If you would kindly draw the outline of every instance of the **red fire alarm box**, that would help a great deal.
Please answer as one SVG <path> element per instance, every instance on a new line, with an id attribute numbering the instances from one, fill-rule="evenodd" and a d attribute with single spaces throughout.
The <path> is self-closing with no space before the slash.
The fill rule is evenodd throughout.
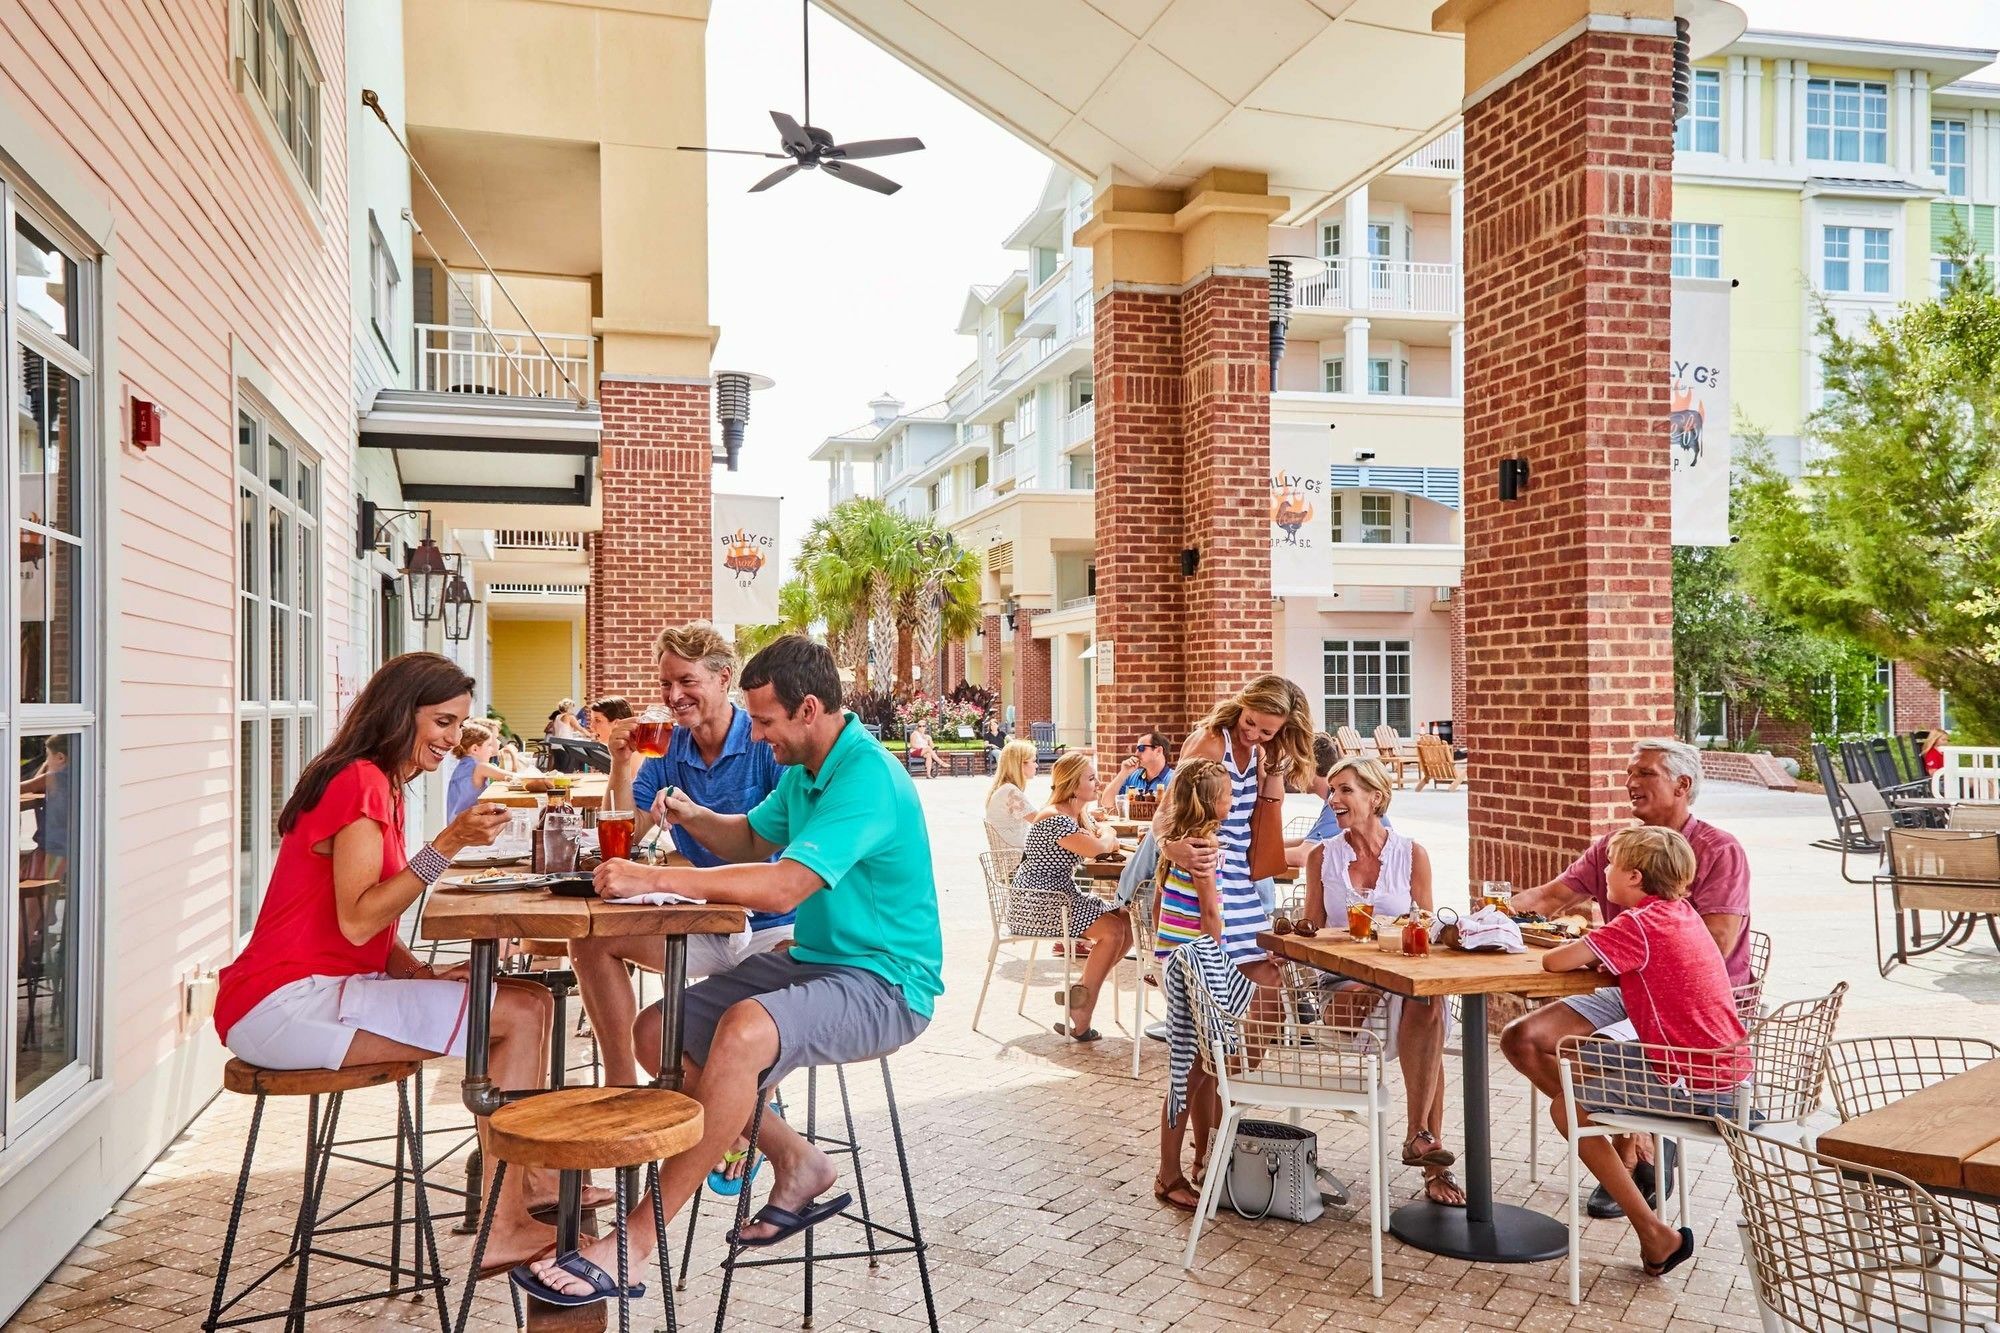
<path id="1" fill-rule="evenodd" d="M 133 446 L 143 451 L 158 446 L 162 439 L 162 423 L 160 409 L 155 402 L 134 397 L 130 401 L 130 438 Z"/>

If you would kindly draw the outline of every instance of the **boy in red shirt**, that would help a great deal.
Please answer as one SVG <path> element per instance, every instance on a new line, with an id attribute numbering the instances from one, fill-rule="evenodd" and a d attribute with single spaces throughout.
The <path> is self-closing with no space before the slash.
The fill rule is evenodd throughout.
<path id="1" fill-rule="evenodd" d="M 1608 841 L 1607 896 L 1625 911 L 1583 939 L 1552 949 L 1542 960 L 1546 971 L 1566 971 L 1597 967 L 1614 974 L 1638 1042 L 1587 1045 L 1580 1054 L 1577 1125 L 1592 1124 L 1586 1108 L 1733 1119 L 1740 1090 L 1751 1075 L 1751 1062 L 1724 958 L 1687 896 L 1696 872 L 1695 854 L 1681 833 L 1658 826 L 1639 826 L 1616 832 Z M 1673 1270 L 1693 1254 L 1692 1230 L 1668 1227 L 1649 1206 L 1611 1140 L 1595 1135 L 1579 1140 L 1578 1156 L 1617 1201 L 1638 1235 L 1646 1272 L 1657 1276 Z M 1550 1108 L 1559 1130 L 1567 1125 L 1565 1109 L 1559 1097 Z"/>

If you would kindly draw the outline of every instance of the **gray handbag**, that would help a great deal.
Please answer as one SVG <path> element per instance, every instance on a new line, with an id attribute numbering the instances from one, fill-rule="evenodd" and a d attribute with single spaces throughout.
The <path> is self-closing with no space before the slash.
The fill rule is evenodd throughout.
<path id="1" fill-rule="evenodd" d="M 1247 1221 L 1273 1217 L 1299 1223 L 1311 1223 L 1324 1212 L 1317 1174 L 1317 1137 L 1311 1131 L 1282 1122 L 1247 1119 L 1239 1122 L 1223 1185 L 1231 1208 Z"/>

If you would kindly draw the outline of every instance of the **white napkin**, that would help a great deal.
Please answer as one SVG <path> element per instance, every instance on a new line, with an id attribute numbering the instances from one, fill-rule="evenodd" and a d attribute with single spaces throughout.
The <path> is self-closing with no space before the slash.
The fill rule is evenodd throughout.
<path id="1" fill-rule="evenodd" d="M 1458 923 L 1460 947 L 1467 950 L 1496 948 L 1509 953 L 1523 953 L 1526 947 L 1522 939 L 1519 926 L 1508 916 L 1495 907 L 1485 906 L 1461 918 Z"/>
<path id="2" fill-rule="evenodd" d="M 662 891 L 616 900 L 625 903 L 656 906 L 661 906 L 682 904 L 699 905 L 706 904 L 704 899 L 671 892 Z"/>

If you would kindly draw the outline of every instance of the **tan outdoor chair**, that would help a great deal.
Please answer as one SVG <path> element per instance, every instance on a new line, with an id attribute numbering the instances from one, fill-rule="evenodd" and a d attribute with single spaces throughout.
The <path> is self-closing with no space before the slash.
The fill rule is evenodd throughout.
<path id="1" fill-rule="evenodd" d="M 2000 942 L 2000 833 L 1972 830 L 1891 828 L 1886 831 L 1885 874 L 1875 879 L 1875 924 L 1878 969 L 1885 978 L 1895 965 L 1936 950 L 1965 944 L 1983 920 L 1997 948 Z M 1883 953 L 1882 898 L 1885 889 L 1890 896 L 1889 911 L 1894 923 L 1894 951 Z M 1943 920 L 1936 935 L 1926 939 L 1920 913 L 1939 912 Z"/>
<path id="2" fill-rule="evenodd" d="M 1336 729 L 1334 736 L 1342 758 L 1361 758 L 1368 757 L 1366 743 L 1358 730 L 1350 725 L 1342 725 Z"/>
<path id="3" fill-rule="evenodd" d="M 1877 873 L 1880 868 L 1879 858 L 1885 847 L 1885 837 L 1889 829 L 1895 826 L 1895 816 L 1873 782 L 1855 782 L 1840 784 L 1839 795 L 1844 806 L 1841 874 L 1847 882 L 1857 884 L 1872 883 L 1872 877 L 1857 878 L 1848 872 L 1850 856 L 1857 850 L 1867 850 L 1877 857 Z"/>
<path id="4" fill-rule="evenodd" d="M 1414 746 L 1391 727 L 1385 724 L 1376 727 L 1373 734 L 1373 741 L 1379 760 L 1389 771 L 1395 784 L 1399 788 L 1403 786 L 1406 766 L 1415 764 L 1416 752 Z"/>
<path id="5" fill-rule="evenodd" d="M 2000 1268 L 2000 1250 L 1993 1238 L 1970 1231 L 1947 1205 L 1907 1177 L 1845 1163 L 1726 1124 L 1719 1131 L 1729 1155 L 1744 1218 L 1739 1228 L 1758 1314 L 1765 1328 L 1808 1329 L 1823 1333 L 1877 1333 L 1881 1330 L 1959 1330 L 1980 1333 L 1994 1329 L 1992 1283 Z"/>
<path id="6" fill-rule="evenodd" d="M 1947 827 L 1953 830 L 1968 831 L 2000 831 L 2000 803 L 1962 802 L 1952 807 L 1949 813 Z"/>
<path id="7" fill-rule="evenodd" d="M 1465 780 L 1465 762 L 1454 759 L 1451 746 L 1436 737 L 1420 734 L 1416 739 L 1419 773 L 1416 789 L 1420 791 L 1429 785 L 1445 785 L 1456 791 Z"/>

